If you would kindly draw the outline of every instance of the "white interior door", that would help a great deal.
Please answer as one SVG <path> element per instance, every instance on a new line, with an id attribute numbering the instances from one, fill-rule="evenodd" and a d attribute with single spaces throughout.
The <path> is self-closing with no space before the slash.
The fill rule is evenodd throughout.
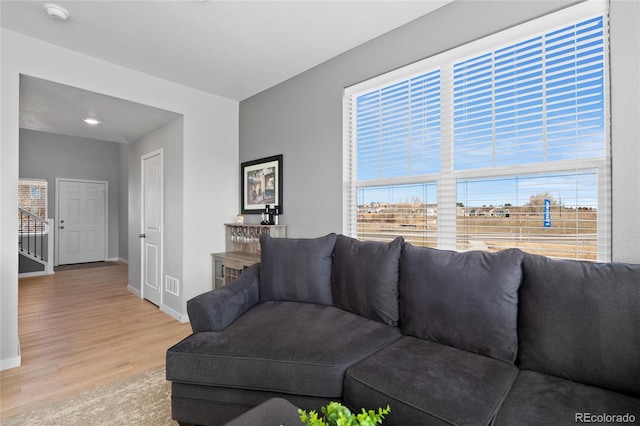
<path id="1" fill-rule="evenodd" d="M 58 205 L 57 223 L 58 265 L 102 261 L 106 260 L 106 206 L 107 182 L 94 182 L 59 179 L 57 195 Z"/>
<path id="2" fill-rule="evenodd" d="M 162 248 L 163 216 L 163 166 L 162 151 L 160 150 L 142 156 L 142 231 L 140 235 L 142 244 L 141 266 L 142 276 L 142 296 L 146 299 L 159 306 L 161 302 L 162 271 L 163 253 Z"/>

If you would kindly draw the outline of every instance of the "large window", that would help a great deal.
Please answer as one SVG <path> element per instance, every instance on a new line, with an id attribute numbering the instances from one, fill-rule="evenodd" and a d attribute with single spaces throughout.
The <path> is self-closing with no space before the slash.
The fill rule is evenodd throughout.
<path id="1" fill-rule="evenodd" d="M 495 250 L 512 247 L 560 258 L 610 260 L 610 187 L 607 14 L 601 3 L 587 2 L 453 50 L 345 90 L 345 166 L 344 171 L 345 233 L 361 239 L 387 240 L 401 234 L 412 244 L 460 250 Z"/>

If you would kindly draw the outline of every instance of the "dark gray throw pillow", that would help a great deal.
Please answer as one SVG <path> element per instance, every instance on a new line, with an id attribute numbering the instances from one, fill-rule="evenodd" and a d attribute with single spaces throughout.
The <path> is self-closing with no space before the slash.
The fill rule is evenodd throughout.
<path id="1" fill-rule="evenodd" d="M 390 242 L 360 241 L 340 234 L 337 239 L 334 251 L 333 278 L 332 292 L 335 306 L 340 308 L 388 325 L 397 326 L 399 319 L 399 305 L 398 286 L 400 254 L 402 249 L 403 238 L 399 237 Z"/>
<path id="2" fill-rule="evenodd" d="M 273 238 L 266 234 L 261 234 L 260 301 L 293 301 L 332 305 L 331 281 L 333 252 L 337 235 L 333 233 L 320 238 L 310 239 Z"/>
<path id="3" fill-rule="evenodd" d="M 517 249 L 510 249 L 494 253 L 475 251 L 462 253 L 414 246 L 406 243 L 401 256 L 400 277 L 401 325 L 404 334 L 440 343 L 507 362 L 515 362 L 518 345 L 517 325 L 518 307 L 518 290 L 521 283 L 523 253 Z"/>

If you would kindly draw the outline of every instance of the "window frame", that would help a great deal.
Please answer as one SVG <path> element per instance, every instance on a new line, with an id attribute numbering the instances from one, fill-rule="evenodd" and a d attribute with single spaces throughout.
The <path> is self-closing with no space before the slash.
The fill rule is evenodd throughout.
<path id="1" fill-rule="evenodd" d="M 343 233 L 357 238 L 357 188 L 434 182 L 437 186 L 438 222 L 437 232 L 438 248 L 456 250 L 457 241 L 456 222 L 457 199 L 456 188 L 459 180 L 493 177 L 501 177 L 596 169 L 598 173 L 597 254 L 598 261 L 609 261 L 611 257 L 611 140 L 610 87 L 608 29 L 608 1 L 590 0 L 471 42 L 344 89 L 343 106 Z M 604 75 L 604 117 L 605 156 L 601 157 L 517 165 L 515 169 L 513 165 L 463 170 L 454 170 L 453 103 L 453 67 L 455 63 L 470 57 L 497 50 L 541 34 L 547 33 L 585 19 L 604 16 L 605 52 Z M 383 87 L 389 86 L 426 73 L 436 68 L 440 68 L 441 82 L 441 143 L 440 147 L 441 169 L 439 173 L 433 173 L 400 177 L 363 180 L 357 181 L 357 152 L 355 109 L 357 97 Z"/>

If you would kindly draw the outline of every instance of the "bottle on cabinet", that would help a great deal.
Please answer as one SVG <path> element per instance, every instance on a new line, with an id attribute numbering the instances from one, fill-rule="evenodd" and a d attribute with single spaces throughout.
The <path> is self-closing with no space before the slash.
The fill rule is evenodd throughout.
<path id="1" fill-rule="evenodd" d="M 267 204 L 262 214 L 262 221 L 259 223 L 262 225 L 279 225 L 279 216 L 280 212 L 278 204 L 272 208 Z"/>
<path id="2" fill-rule="evenodd" d="M 261 225 L 269 225 L 273 224 L 270 222 L 270 205 L 268 204 L 266 204 L 265 209 L 262 213 L 262 219 Z"/>

